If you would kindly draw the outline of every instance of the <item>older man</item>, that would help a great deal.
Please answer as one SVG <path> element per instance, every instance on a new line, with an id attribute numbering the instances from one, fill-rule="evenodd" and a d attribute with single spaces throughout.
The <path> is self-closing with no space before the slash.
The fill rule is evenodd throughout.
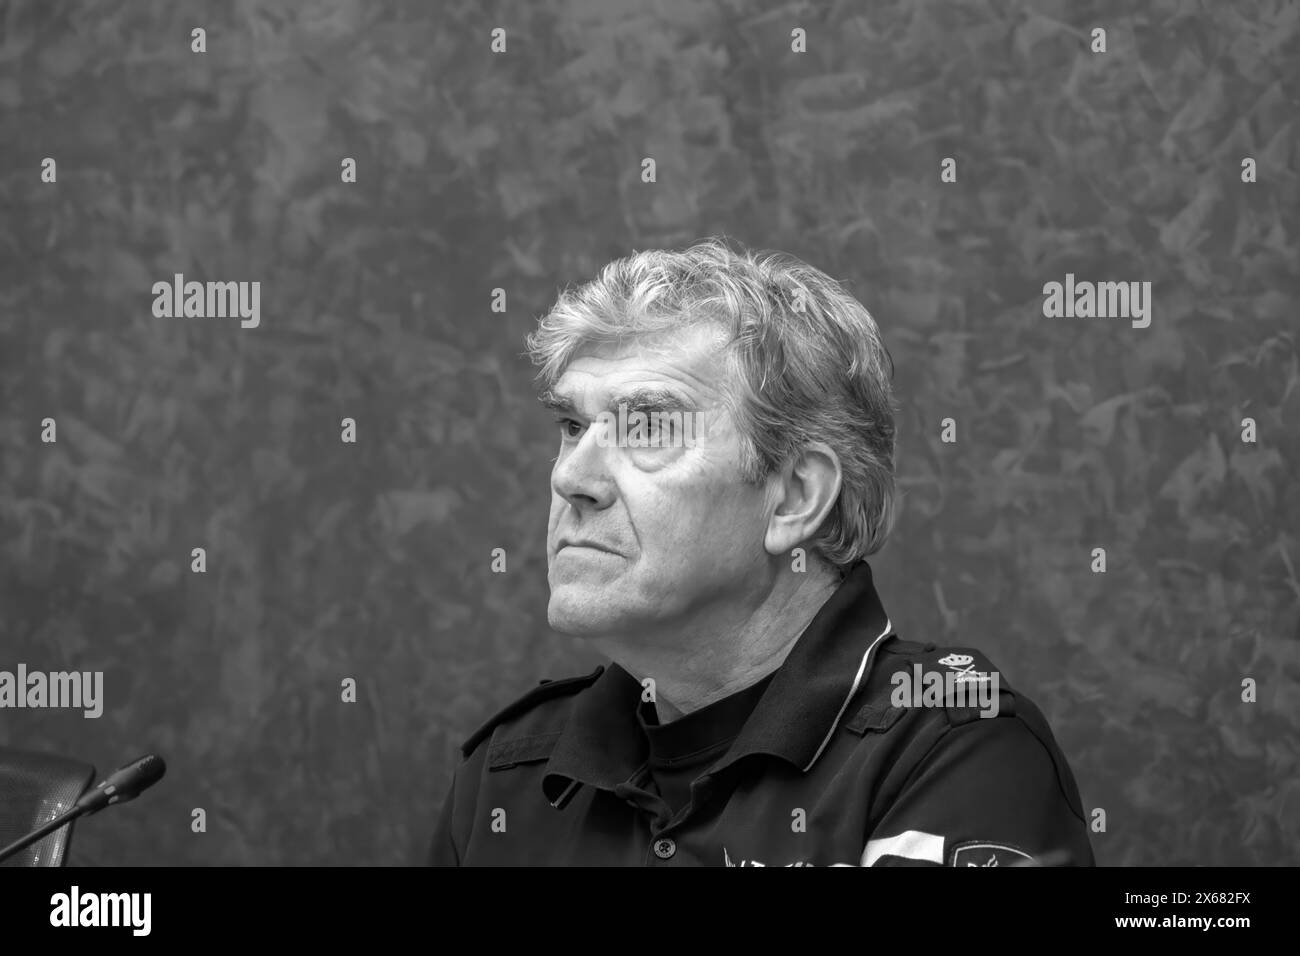
<path id="1" fill-rule="evenodd" d="M 1071 772 L 1041 713 L 976 650 L 901 640 L 876 594 L 867 557 L 882 548 L 894 522 L 892 364 L 870 313 L 831 278 L 788 255 L 755 255 L 712 239 L 680 252 L 649 251 L 609 264 L 594 281 L 561 296 L 528 341 L 561 436 L 553 474 L 548 537 L 549 623 L 556 630 L 586 640 L 611 661 L 587 676 L 542 682 L 470 736 L 436 828 L 428 862 L 438 865 L 929 865 L 1093 864 L 1084 813 Z"/>

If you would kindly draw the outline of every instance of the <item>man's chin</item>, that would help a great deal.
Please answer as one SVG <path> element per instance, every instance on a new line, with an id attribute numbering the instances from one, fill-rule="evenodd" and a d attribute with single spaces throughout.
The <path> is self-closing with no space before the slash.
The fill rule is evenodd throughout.
<path id="1" fill-rule="evenodd" d="M 555 632 L 576 637 L 594 637 L 609 633 L 613 625 L 609 615 L 600 613 L 599 609 L 581 605 L 575 606 L 563 600 L 557 602 L 553 596 L 548 608 L 548 624 Z"/>
<path id="2" fill-rule="evenodd" d="M 553 630 L 563 634 L 579 637 L 594 637 L 615 633 L 628 623 L 626 613 L 612 601 L 604 600 L 602 589 L 574 584 L 552 586 L 548 610 L 548 623 Z"/>

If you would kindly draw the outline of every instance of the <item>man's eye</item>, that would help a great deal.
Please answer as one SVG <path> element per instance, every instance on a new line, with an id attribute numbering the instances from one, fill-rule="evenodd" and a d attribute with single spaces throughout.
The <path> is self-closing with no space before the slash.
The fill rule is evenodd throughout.
<path id="1" fill-rule="evenodd" d="M 569 439 L 577 438 L 581 433 L 583 427 L 581 423 L 573 419 L 560 417 L 555 420 L 560 426 L 562 437 Z"/>
<path id="2" fill-rule="evenodd" d="M 653 440 L 666 445 L 671 443 L 677 436 L 676 422 L 667 415 L 655 415 L 650 417 L 647 432 Z"/>

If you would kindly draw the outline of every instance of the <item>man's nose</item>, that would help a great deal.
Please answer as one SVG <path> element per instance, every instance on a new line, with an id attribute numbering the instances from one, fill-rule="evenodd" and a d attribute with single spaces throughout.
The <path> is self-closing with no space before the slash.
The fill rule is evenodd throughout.
<path id="1" fill-rule="evenodd" d="M 600 442 L 601 422 L 594 422 L 575 445 L 562 449 L 553 469 L 551 482 L 553 491 L 576 509 L 604 509 L 614 501 L 614 485 L 610 470 L 609 454 L 618 449 L 602 446 Z"/>

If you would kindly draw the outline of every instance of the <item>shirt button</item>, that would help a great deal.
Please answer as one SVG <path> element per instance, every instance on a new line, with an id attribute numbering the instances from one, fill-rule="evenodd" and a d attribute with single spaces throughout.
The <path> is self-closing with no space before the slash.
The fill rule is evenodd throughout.
<path id="1" fill-rule="evenodd" d="M 662 838 L 655 841 L 653 848 L 655 855 L 661 859 L 668 860 L 676 853 L 676 846 L 675 841 L 670 838 Z"/>

